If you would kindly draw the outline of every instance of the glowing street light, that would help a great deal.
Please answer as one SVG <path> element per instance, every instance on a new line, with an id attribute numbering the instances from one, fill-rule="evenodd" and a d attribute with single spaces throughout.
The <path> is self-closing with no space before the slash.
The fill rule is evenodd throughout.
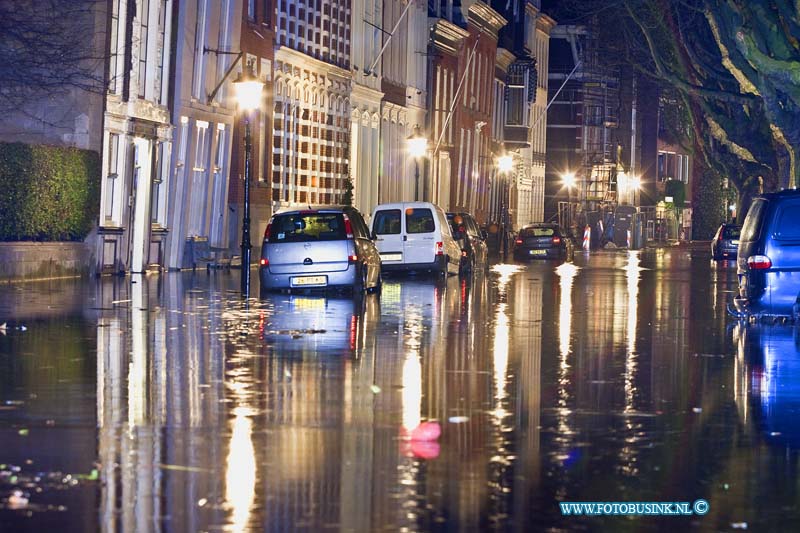
<path id="1" fill-rule="evenodd" d="M 513 157 L 509 154 L 505 154 L 498 157 L 497 162 L 497 167 L 500 172 L 509 172 L 513 169 L 514 163 Z"/>
<path id="2" fill-rule="evenodd" d="M 562 181 L 563 185 L 570 189 L 575 188 L 577 181 L 575 173 L 570 171 L 563 174 L 562 177 Z"/>
<path id="3" fill-rule="evenodd" d="M 250 117 L 252 111 L 260 108 L 262 100 L 263 82 L 256 77 L 252 70 L 252 64 L 248 64 L 233 83 L 236 91 L 236 101 L 243 114 L 245 127 L 244 196 L 242 235 L 241 248 L 241 290 L 244 295 L 249 295 L 250 283 L 250 259 L 252 246 L 250 236 L 250 175 L 252 144 L 251 138 Z"/>

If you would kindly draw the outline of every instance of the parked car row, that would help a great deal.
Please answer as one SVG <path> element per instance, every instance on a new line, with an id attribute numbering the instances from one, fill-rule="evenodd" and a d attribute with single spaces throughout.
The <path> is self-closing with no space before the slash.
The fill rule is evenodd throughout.
<path id="1" fill-rule="evenodd" d="M 435 272 L 442 276 L 459 274 L 465 275 L 477 269 L 485 268 L 487 261 L 486 238 L 471 215 L 464 213 L 447 214 L 437 205 L 427 202 L 379 204 L 372 213 L 370 228 L 359 211 L 350 206 L 325 206 L 286 210 L 276 213 L 270 220 L 265 231 L 259 269 L 262 291 L 340 288 L 352 289 L 354 293 L 381 291 L 382 273 L 394 271 L 420 271 Z"/>
<path id="2" fill-rule="evenodd" d="M 734 299 L 735 313 L 742 317 L 770 315 L 791 316 L 800 320 L 800 190 L 786 190 L 776 193 L 765 194 L 753 200 L 741 230 L 737 251 L 737 272 L 739 284 L 739 293 Z"/>

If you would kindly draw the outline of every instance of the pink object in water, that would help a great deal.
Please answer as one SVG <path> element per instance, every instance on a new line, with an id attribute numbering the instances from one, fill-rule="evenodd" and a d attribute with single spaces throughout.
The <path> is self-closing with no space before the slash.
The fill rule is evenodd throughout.
<path id="1" fill-rule="evenodd" d="M 441 427 L 439 423 L 434 421 L 427 422 L 424 422 L 419 425 L 410 432 L 409 437 L 411 441 L 433 441 L 439 438 L 441 434 Z"/>

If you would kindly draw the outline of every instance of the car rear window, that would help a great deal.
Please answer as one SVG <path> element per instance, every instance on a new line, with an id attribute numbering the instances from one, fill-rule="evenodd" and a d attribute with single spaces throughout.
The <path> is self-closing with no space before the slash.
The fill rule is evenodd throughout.
<path id="1" fill-rule="evenodd" d="M 741 240 L 746 241 L 755 241 L 760 235 L 763 218 L 766 209 L 767 201 L 757 199 L 752 203 L 744 222 L 741 232 Z"/>
<path id="2" fill-rule="evenodd" d="M 405 213 L 406 215 L 406 228 L 408 233 L 431 233 L 435 231 L 435 225 L 433 213 L 429 208 L 408 208 Z"/>
<path id="3" fill-rule="evenodd" d="M 274 216 L 270 228 L 269 243 L 328 241 L 346 239 L 346 235 L 343 215 L 338 213 L 303 212 L 305 213 L 293 213 Z"/>
<path id="4" fill-rule="evenodd" d="M 777 221 L 774 234 L 776 239 L 785 240 L 800 240 L 800 202 L 794 202 L 781 206 L 776 218 Z"/>
<path id="5" fill-rule="evenodd" d="M 461 215 L 452 213 L 448 213 L 447 218 L 451 228 L 452 236 L 456 239 L 463 239 L 467 230 L 467 225 L 466 227 L 467 220 Z"/>
<path id="6" fill-rule="evenodd" d="M 733 226 L 725 226 L 723 233 L 723 239 L 735 239 L 739 238 L 741 232 L 741 228 Z"/>
<path id="7" fill-rule="evenodd" d="M 520 232 L 520 237 L 545 237 L 557 235 L 556 229 L 551 227 L 537 227 L 533 228 L 523 228 Z"/>
<path id="8" fill-rule="evenodd" d="M 395 210 L 388 210 L 376 211 L 373 223 L 373 230 L 375 234 L 385 235 L 390 234 L 401 234 L 401 213 L 399 209 Z"/>

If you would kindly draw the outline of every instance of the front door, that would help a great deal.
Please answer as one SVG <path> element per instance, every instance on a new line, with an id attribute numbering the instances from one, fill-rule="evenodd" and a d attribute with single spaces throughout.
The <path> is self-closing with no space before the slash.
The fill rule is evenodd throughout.
<path id="1" fill-rule="evenodd" d="M 132 196 L 130 227 L 130 263 L 129 267 L 131 272 L 144 272 L 146 268 L 149 252 L 151 221 L 151 182 L 153 151 L 151 141 L 145 138 L 135 137 L 133 147 L 133 154 L 132 179 L 131 186 Z"/>

